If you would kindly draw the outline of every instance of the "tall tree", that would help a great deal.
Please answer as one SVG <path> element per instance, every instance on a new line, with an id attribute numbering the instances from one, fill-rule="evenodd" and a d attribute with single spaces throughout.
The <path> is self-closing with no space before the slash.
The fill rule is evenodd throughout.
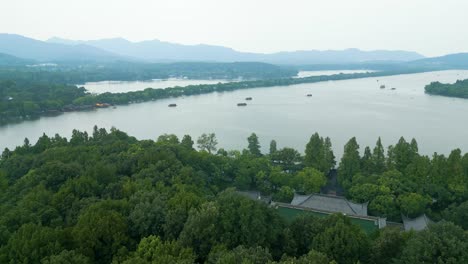
<path id="1" fill-rule="evenodd" d="M 386 169 L 386 160 L 385 155 L 384 148 L 381 141 L 381 138 L 379 137 L 373 150 L 372 156 L 373 172 L 373 173 L 378 174 L 379 174 L 383 173 Z"/>
<path id="2" fill-rule="evenodd" d="M 320 137 L 318 133 L 314 133 L 311 137 L 309 141 L 306 146 L 305 152 L 305 156 L 304 161 L 305 165 L 309 167 L 313 167 L 317 169 L 320 169 L 323 162 L 323 138 Z"/>
<path id="3" fill-rule="evenodd" d="M 352 137 L 346 144 L 344 148 L 344 152 L 339 166 L 338 173 L 338 179 L 340 183 L 343 187 L 347 188 L 351 185 L 352 177 L 356 174 L 361 171 L 360 164 L 360 160 L 361 160 L 359 152 L 359 146 L 357 142 L 355 137 Z"/>
<path id="4" fill-rule="evenodd" d="M 332 146 L 330 138 L 325 138 L 320 137 L 318 133 L 314 133 L 311 137 L 309 141 L 306 146 L 304 162 L 305 166 L 316 168 L 324 173 L 328 173 L 336 164 L 335 157 L 332 150 Z"/>
<path id="5" fill-rule="evenodd" d="M 460 149 L 454 149 L 450 154 L 447 160 L 447 172 L 448 172 L 446 181 L 448 185 L 448 189 L 454 194 L 454 198 L 458 200 L 459 199 L 465 196 L 468 192 L 466 188 L 468 185 L 463 183 L 467 181 L 464 179 L 464 171 L 462 161 L 462 155 Z"/>
<path id="6" fill-rule="evenodd" d="M 270 145 L 269 153 L 270 155 L 274 154 L 277 150 L 277 142 L 275 140 L 271 140 Z"/>
<path id="7" fill-rule="evenodd" d="M 413 153 L 416 153 L 414 154 L 418 153 L 418 146 L 417 142 L 413 137 L 410 143 L 410 147 Z"/>
<path id="8" fill-rule="evenodd" d="M 402 136 L 396 145 L 388 150 L 389 161 L 389 165 L 394 168 L 402 172 L 405 171 L 406 168 L 413 160 L 418 154 L 417 149 L 417 142 L 413 139 L 411 143 L 408 143 Z"/>
<path id="9" fill-rule="evenodd" d="M 260 146 L 258 138 L 256 134 L 254 133 L 253 133 L 247 138 L 248 142 L 248 148 L 251 154 L 258 157 L 262 155 L 260 150 Z"/>
<path id="10" fill-rule="evenodd" d="M 193 149 L 193 145 L 194 143 L 190 135 L 184 135 L 181 142 L 181 145 L 189 149 Z"/>
<path id="11" fill-rule="evenodd" d="M 197 141 L 198 147 L 201 150 L 206 151 L 211 154 L 211 153 L 215 152 L 217 148 L 216 147 L 218 143 L 216 137 L 214 133 L 207 134 L 203 133 L 198 139 Z"/>
<path id="12" fill-rule="evenodd" d="M 367 146 L 364 151 L 364 154 L 362 158 L 361 159 L 361 171 L 364 175 L 368 175 L 372 174 L 373 171 L 372 156 L 370 148 Z"/>
<path id="13" fill-rule="evenodd" d="M 336 163 L 335 156 L 332 149 L 332 145 L 331 141 L 329 137 L 326 137 L 323 146 L 323 163 L 322 168 L 324 173 L 328 173 L 331 169 L 335 167 Z"/>

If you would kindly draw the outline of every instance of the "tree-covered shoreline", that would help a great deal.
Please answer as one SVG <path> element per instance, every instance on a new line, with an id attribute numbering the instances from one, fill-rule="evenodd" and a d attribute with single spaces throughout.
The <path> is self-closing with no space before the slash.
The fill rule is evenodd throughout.
<path id="1" fill-rule="evenodd" d="M 428 94 L 434 95 L 438 95 L 452 97 L 463 98 L 468 99 L 468 79 L 464 80 L 457 80 L 455 83 L 451 84 L 446 84 L 438 82 L 433 82 L 428 85 L 425 86 L 425 92 Z"/>
<path id="2" fill-rule="evenodd" d="M 173 135 L 160 135 L 157 140 L 138 140 L 114 128 L 109 131 L 95 127 L 91 134 L 74 130 L 70 139 L 59 136 L 42 136 L 34 145 L 28 140 L 13 150 L 5 149 L 0 159 L 0 263 L 241 263 L 346 263 L 464 263 L 468 258 L 468 237 L 466 220 L 468 209 L 468 155 L 456 149 L 447 156 L 435 154 L 431 157 L 419 155 L 417 141 L 402 138 L 394 145 L 384 149 L 379 138 L 374 148 L 366 147 L 363 156 L 354 137 L 346 143 L 343 157 L 337 163 L 332 151 L 330 139 L 316 134 L 312 135 L 303 154 L 292 148 L 278 148 L 275 141 L 271 141 L 269 154 L 260 152 L 260 139 L 253 133 L 246 141 L 246 149 L 239 151 L 218 150 L 215 134 L 204 134 L 196 140 L 187 135 L 180 139 Z M 290 202 L 295 191 L 307 194 L 319 192 L 326 182 L 328 172 L 337 165 L 339 182 L 349 199 L 358 202 L 369 202 L 369 213 L 391 219 L 402 214 L 412 217 L 425 212 L 436 222 L 423 231 L 409 232 L 387 227 L 367 236 L 345 216 L 337 214 L 324 218 L 304 215 L 287 223 L 274 208 L 240 195 L 234 190 L 258 190 L 275 201 Z"/>
<path id="3" fill-rule="evenodd" d="M 144 102 L 177 97 L 212 93 L 215 92 L 226 92 L 244 89 L 293 85 L 297 84 L 321 82 L 396 75 L 417 73 L 424 71 L 412 70 L 402 70 L 400 71 L 375 72 L 314 76 L 302 78 L 286 78 L 268 79 L 212 84 L 192 85 L 185 87 L 175 87 L 160 89 L 148 88 L 142 91 L 137 91 L 122 93 L 105 93 L 96 95 L 88 93 L 82 88 L 77 88 L 71 85 L 59 84 L 47 82 L 37 82 L 32 80 L 10 81 L 12 80 L 0 81 L 0 125 L 30 119 L 37 118 L 44 115 L 55 114 L 60 114 L 61 112 L 87 110 L 96 108 L 96 104 L 117 105 Z M 43 90 L 38 91 L 38 87 Z"/>

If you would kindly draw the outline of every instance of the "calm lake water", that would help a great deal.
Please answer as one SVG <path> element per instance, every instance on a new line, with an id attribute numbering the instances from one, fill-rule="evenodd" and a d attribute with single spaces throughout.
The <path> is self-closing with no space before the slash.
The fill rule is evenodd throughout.
<path id="1" fill-rule="evenodd" d="M 380 135 L 385 145 L 396 143 L 399 137 L 403 136 L 409 140 L 413 137 L 418 140 L 420 153 L 430 154 L 434 152 L 447 153 L 451 150 L 458 147 L 468 152 L 468 100 L 428 95 L 424 94 L 424 86 L 432 81 L 450 82 L 468 78 L 468 71 L 444 71 L 417 74 L 316 83 L 278 87 L 260 88 L 169 99 L 86 112 L 76 112 L 0 127 L 0 148 L 11 147 L 21 144 L 26 136 L 34 143 L 43 132 L 51 136 L 57 133 L 69 137 L 73 128 L 90 131 L 95 124 L 101 127 L 109 128 L 113 126 L 140 139 L 156 139 L 160 134 L 171 133 L 181 136 L 188 134 L 195 138 L 205 132 L 215 132 L 220 146 L 229 149 L 241 149 L 247 146 L 246 138 L 254 131 L 259 137 L 263 150 L 267 151 L 270 140 L 276 139 L 279 147 L 290 146 L 302 151 L 311 135 L 315 132 L 331 138 L 336 156 L 341 156 L 343 146 L 351 137 L 356 136 L 362 149 L 367 145 L 373 146 Z M 246 107 L 236 107 L 237 102 L 244 102 L 245 97 L 253 97 Z M 177 103 L 176 109 L 167 107 L 169 103 Z M 388 89 L 379 89 L 380 84 L 385 84 Z M 389 90 L 393 86 L 397 90 Z M 310 92 L 313 96 L 307 97 Z"/>

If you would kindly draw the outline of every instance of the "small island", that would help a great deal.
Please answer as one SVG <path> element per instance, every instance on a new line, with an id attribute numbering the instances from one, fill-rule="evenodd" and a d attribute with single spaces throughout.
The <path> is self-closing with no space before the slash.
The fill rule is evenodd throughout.
<path id="1" fill-rule="evenodd" d="M 468 79 L 464 79 L 466 80 L 459 80 L 457 81 L 453 84 L 446 84 L 438 82 L 433 82 L 428 85 L 425 86 L 425 91 L 427 94 L 444 96 L 451 97 L 463 98 L 468 99 Z"/>

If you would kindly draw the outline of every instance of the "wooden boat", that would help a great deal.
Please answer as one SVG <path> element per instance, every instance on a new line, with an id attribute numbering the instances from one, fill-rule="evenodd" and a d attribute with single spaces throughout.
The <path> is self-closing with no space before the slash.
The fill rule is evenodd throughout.
<path id="1" fill-rule="evenodd" d="M 169 104 L 168 107 L 176 107 L 178 105 L 176 104 Z"/>
<path id="2" fill-rule="evenodd" d="M 380 88 L 381 89 L 385 89 L 386 88 L 385 85 L 381 85 Z"/>
<path id="3" fill-rule="evenodd" d="M 247 97 L 244 99 L 248 101 L 252 100 L 252 97 Z"/>
<path id="4" fill-rule="evenodd" d="M 237 106 L 247 106 L 247 104 L 245 103 L 238 103 Z"/>
<path id="5" fill-rule="evenodd" d="M 396 90 L 396 88 L 391 88 L 391 90 Z"/>
<path id="6" fill-rule="evenodd" d="M 307 97 L 312 97 L 312 94 L 307 94 Z"/>

